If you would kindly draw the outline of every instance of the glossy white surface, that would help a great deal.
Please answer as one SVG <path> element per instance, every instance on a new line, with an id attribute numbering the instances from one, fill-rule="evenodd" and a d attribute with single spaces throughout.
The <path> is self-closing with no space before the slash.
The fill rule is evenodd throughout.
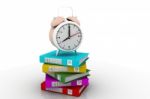
<path id="1" fill-rule="evenodd" d="M 40 88 L 40 84 L 43 80 L 44 79 L 44 75 L 41 71 L 40 65 L 30 65 L 19 67 L 14 67 L 16 68 L 0 71 L 0 77 L 1 81 L 0 82 L 0 98 L 11 99 L 11 98 L 20 99 L 34 99 L 32 98 L 41 99 L 89 99 L 93 98 L 94 99 L 99 99 L 97 98 L 104 99 L 132 99 L 138 99 L 143 98 L 148 99 L 150 90 L 150 85 L 149 74 L 150 74 L 148 70 L 141 70 L 141 67 L 137 67 L 124 66 L 114 65 L 106 63 L 101 63 L 97 62 L 97 63 L 92 65 L 94 66 L 99 65 L 99 69 L 96 68 L 91 71 L 90 82 L 90 86 L 85 90 L 81 96 L 77 98 L 75 97 L 63 95 L 55 93 L 41 91 Z M 89 66 L 89 68 L 92 67 L 92 66 Z"/>

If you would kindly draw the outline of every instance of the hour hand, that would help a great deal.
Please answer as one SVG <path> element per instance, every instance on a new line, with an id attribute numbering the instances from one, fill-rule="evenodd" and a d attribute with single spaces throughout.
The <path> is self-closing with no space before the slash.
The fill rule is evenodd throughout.
<path id="1" fill-rule="evenodd" d="M 69 37 L 68 37 L 61 42 L 63 42 L 69 39 Z"/>

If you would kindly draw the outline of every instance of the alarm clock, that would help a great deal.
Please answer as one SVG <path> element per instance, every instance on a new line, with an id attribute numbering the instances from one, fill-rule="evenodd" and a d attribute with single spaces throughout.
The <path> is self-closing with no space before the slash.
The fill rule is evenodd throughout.
<path id="1" fill-rule="evenodd" d="M 57 56 L 59 52 L 60 51 L 71 52 L 75 52 L 75 54 L 77 49 L 80 45 L 82 40 L 82 32 L 80 28 L 80 24 L 76 17 L 71 17 L 65 18 L 61 17 L 57 17 L 53 19 L 51 25 L 51 29 L 49 34 L 49 38 L 51 42 L 58 50 Z"/>

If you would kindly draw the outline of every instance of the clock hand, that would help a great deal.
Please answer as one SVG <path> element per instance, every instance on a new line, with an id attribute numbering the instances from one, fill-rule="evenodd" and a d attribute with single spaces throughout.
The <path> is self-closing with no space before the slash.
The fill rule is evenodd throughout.
<path id="1" fill-rule="evenodd" d="M 70 28 L 70 24 L 68 24 L 68 37 L 70 37 L 70 32 L 71 32 Z"/>
<path id="2" fill-rule="evenodd" d="M 76 33 L 72 35 L 71 36 L 64 39 L 61 43 L 63 43 L 65 41 L 78 34 L 79 34 L 81 33 Z"/>
<path id="3" fill-rule="evenodd" d="M 61 42 L 63 42 L 71 38 L 69 37 L 68 37 Z"/>
<path id="4" fill-rule="evenodd" d="M 61 42 L 63 42 L 69 39 L 70 39 L 71 35 L 70 37 L 70 24 L 68 24 L 68 37 Z"/>
<path id="5" fill-rule="evenodd" d="M 81 33 L 76 33 L 70 36 L 71 37 L 72 37 L 78 34 L 79 34 Z"/>

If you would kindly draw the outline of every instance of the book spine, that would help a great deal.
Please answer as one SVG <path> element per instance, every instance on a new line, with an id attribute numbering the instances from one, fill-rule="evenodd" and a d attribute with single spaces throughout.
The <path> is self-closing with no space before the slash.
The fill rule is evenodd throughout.
<path id="1" fill-rule="evenodd" d="M 73 70 L 75 72 L 81 73 L 85 73 L 86 71 L 86 63 L 83 64 L 79 67 L 74 67 Z"/>
<path id="2" fill-rule="evenodd" d="M 51 81 L 46 80 L 45 83 L 46 81 L 46 88 L 56 87 L 60 87 L 73 86 L 80 86 L 84 85 L 85 86 L 89 84 L 88 79 L 89 78 L 84 78 L 82 79 L 76 80 L 65 84 L 58 81 L 53 81 L 55 80 Z"/>
<path id="3" fill-rule="evenodd" d="M 76 97 L 80 96 L 79 89 L 71 89 L 67 88 L 63 87 L 65 88 L 47 88 L 43 90 L 48 91 L 55 92 L 59 93 L 72 96 L 78 96 Z"/>
<path id="4" fill-rule="evenodd" d="M 45 82 L 42 82 L 41 85 L 41 90 L 46 90 Z"/>
<path id="5" fill-rule="evenodd" d="M 68 83 L 64 84 L 60 82 L 52 82 L 51 85 L 51 87 L 61 87 L 72 86 L 71 83 Z"/>
<path id="6" fill-rule="evenodd" d="M 47 64 L 43 64 L 42 69 L 42 70 L 44 73 L 51 72 L 66 72 L 79 73 L 85 73 L 86 71 L 86 64 L 81 65 L 83 66 L 78 67 L 74 67 L 68 66 L 69 67 L 59 66 Z"/>
<path id="7" fill-rule="evenodd" d="M 74 89 L 64 88 L 63 90 L 63 94 L 74 96 L 80 96 L 79 91 L 79 89 Z"/>
<path id="8" fill-rule="evenodd" d="M 88 79 L 89 78 L 82 78 L 84 79 L 80 79 L 73 81 L 72 81 L 71 85 L 74 86 L 80 86 L 85 85 L 85 86 L 89 84 Z"/>
<path id="9" fill-rule="evenodd" d="M 61 66 L 49 65 L 45 64 L 47 65 L 44 64 L 42 68 L 44 72 L 67 72 L 68 71 L 68 67 Z"/>
<path id="10" fill-rule="evenodd" d="M 78 96 L 76 97 L 80 96 L 83 91 L 87 86 L 82 86 L 79 88 L 80 87 L 76 88 L 71 88 L 67 87 L 59 88 L 47 88 L 45 87 L 45 83 L 44 81 L 41 85 L 41 90 L 49 91 L 54 92 L 60 93 L 73 96 Z"/>
<path id="11" fill-rule="evenodd" d="M 46 63 L 53 64 L 57 64 L 62 65 L 63 64 L 63 60 L 58 58 L 50 58 L 42 56 L 39 57 L 41 58 L 39 58 L 41 63 Z"/>
<path id="12" fill-rule="evenodd" d="M 67 76 L 59 74 L 53 73 L 48 73 L 48 75 L 49 75 L 63 83 L 67 83 L 74 80 L 84 77 L 89 75 L 89 72 L 87 72 L 85 73 L 72 75 L 67 77 Z"/>
<path id="13" fill-rule="evenodd" d="M 79 67 L 80 63 L 79 65 L 79 61 L 74 60 L 70 59 L 66 59 L 52 58 L 45 58 L 41 56 L 40 59 L 41 64 L 42 63 L 55 64 L 67 66 Z"/>
<path id="14" fill-rule="evenodd" d="M 68 59 L 64 59 L 63 62 L 65 65 L 75 67 L 79 67 L 80 65 L 79 61 L 78 60 Z"/>
<path id="15" fill-rule="evenodd" d="M 62 59 L 52 58 L 44 58 L 44 63 L 59 64 L 61 65 L 62 63 Z"/>

